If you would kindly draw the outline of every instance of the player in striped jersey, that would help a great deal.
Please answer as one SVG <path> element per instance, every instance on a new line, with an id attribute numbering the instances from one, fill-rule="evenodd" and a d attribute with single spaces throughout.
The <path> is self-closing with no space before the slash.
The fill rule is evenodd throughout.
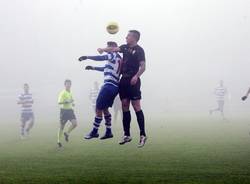
<path id="1" fill-rule="evenodd" d="M 216 96 L 217 104 L 218 102 L 218 107 L 214 109 L 212 109 L 210 110 L 210 114 L 212 114 L 212 113 L 217 111 L 220 112 L 222 117 L 224 118 L 224 111 L 225 97 L 227 94 L 227 90 L 224 86 L 223 81 L 221 80 L 219 85 L 216 89 L 215 87 L 214 94 Z"/>
<path id="2" fill-rule="evenodd" d="M 24 91 L 25 92 L 20 95 L 19 95 L 17 104 L 21 105 L 21 133 L 20 131 L 21 138 L 25 138 L 25 136 L 29 134 L 30 131 L 34 124 L 34 114 L 32 108 L 32 106 L 34 102 L 31 93 L 29 93 L 29 86 L 26 82 L 23 87 Z"/>
<path id="3" fill-rule="evenodd" d="M 90 92 L 89 96 L 90 102 L 91 100 L 92 107 L 95 113 L 96 107 L 96 101 L 98 96 L 99 90 L 99 85 L 97 81 L 96 82 L 95 80 L 94 85 Z"/>
<path id="4" fill-rule="evenodd" d="M 116 52 L 110 52 L 105 55 L 97 56 L 83 56 L 79 58 L 79 62 L 84 60 L 89 59 L 96 61 L 107 61 L 106 65 L 104 67 L 100 67 L 86 66 L 85 70 L 91 70 L 102 71 L 104 74 L 104 84 L 101 89 L 98 95 L 98 97 L 96 101 L 96 116 L 93 124 L 93 128 L 91 132 L 84 137 L 86 139 L 90 139 L 99 137 L 98 130 L 99 128 L 104 114 L 105 123 L 106 127 L 106 133 L 101 138 L 101 139 L 105 139 L 112 138 L 113 136 L 111 129 L 111 115 L 108 109 L 113 106 L 113 102 L 118 93 L 118 87 L 120 78 L 120 74 L 121 62 L 122 60 L 120 55 Z M 114 42 L 108 42 L 107 45 L 109 47 L 117 47 L 117 44 Z"/>

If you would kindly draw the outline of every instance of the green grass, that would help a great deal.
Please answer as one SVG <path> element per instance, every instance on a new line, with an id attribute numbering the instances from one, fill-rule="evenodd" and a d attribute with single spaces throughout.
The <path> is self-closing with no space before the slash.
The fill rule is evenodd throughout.
<path id="1" fill-rule="evenodd" d="M 127 145 L 121 146 L 117 144 L 121 136 L 121 126 L 117 124 L 114 131 L 115 136 L 112 140 L 102 141 L 96 139 L 88 141 L 82 140 L 82 136 L 88 131 L 91 125 L 79 126 L 75 132 L 72 132 L 70 143 L 64 144 L 64 149 L 60 151 L 57 150 L 55 145 L 56 137 L 57 123 L 49 122 L 50 123 L 37 122 L 29 139 L 25 140 L 19 140 L 18 135 L 18 124 L 10 123 L 2 126 L 0 145 L 0 184 L 16 183 L 19 184 L 35 183 L 50 184 L 56 183 L 60 184 L 65 183 L 87 183 L 116 184 L 120 183 L 149 184 L 161 183 L 182 184 L 250 184 L 250 137 L 248 134 L 249 124 L 248 120 L 243 119 L 226 122 L 215 118 L 211 119 L 209 117 L 197 118 L 192 118 L 166 118 L 161 120 L 153 119 L 147 121 L 147 130 L 149 138 L 145 147 L 141 149 L 137 148 L 138 135 L 137 125 L 133 121 L 133 141 Z"/>

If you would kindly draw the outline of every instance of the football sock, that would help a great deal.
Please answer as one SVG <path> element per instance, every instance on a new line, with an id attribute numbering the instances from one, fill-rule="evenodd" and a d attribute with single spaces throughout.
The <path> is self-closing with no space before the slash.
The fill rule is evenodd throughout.
<path id="1" fill-rule="evenodd" d="M 137 120 L 139 127 L 140 131 L 140 135 L 146 136 L 145 129 L 144 115 L 142 110 L 141 110 L 137 112 L 136 113 Z"/>
<path id="2" fill-rule="evenodd" d="M 123 123 L 124 135 L 126 136 L 130 136 L 130 129 L 131 115 L 130 111 L 125 111 L 127 112 L 123 112 Z"/>
<path id="3" fill-rule="evenodd" d="M 96 134 L 97 133 L 101 123 L 102 119 L 102 117 L 95 117 L 95 120 L 94 120 L 92 133 Z"/>

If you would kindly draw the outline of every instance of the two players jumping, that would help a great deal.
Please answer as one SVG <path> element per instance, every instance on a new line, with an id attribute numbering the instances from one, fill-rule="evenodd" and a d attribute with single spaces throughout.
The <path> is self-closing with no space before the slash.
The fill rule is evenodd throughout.
<path id="1" fill-rule="evenodd" d="M 139 126 L 140 132 L 140 139 L 138 147 L 143 147 L 147 139 L 145 131 L 145 124 L 144 115 L 141 106 L 141 89 L 140 91 L 141 83 L 140 76 L 144 73 L 145 69 L 145 56 L 143 48 L 137 44 L 140 38 L 140 33 L 136 30 L 130 30 L 126 38 L 127 44 L 121 45 L 119 48 L 115 42 L 108 42 L 107 47 L 105 48 L 99 48 L 98 51 L 101 55 L 104 52 L 108 54 L 100 56 L 83 56 L 79 58 L 80 61 L 88 59 L 99 61 L 107 60 L 109 62 L 102 68 L 98 67 L 88 66 L 84 69 L 91 70 L 96 70 L 104 72 L 104 84 L 98 96 L 96 103 L 96 115 L 92 131 L 84 138 L 89 139 L 96 137 L 99 137 L 98 129 L 102 120 L 102 114 L 104 114 L 106 128 L 106 132 L 102 138 L 100 139 L 104 139 L 113 137 L 111 130 L 111 115 L 108 110 L 109 107 L 111 107 L 116 96 L 118 92 L 122 103 L 123 117 L 123 124 L 124 136 L 119 144 L 122 145 L 131 141 L 132 139 L 130 135 L 130 126 L 131 120 L 130 105 L 131 103 L 136 114 L 137 120 Z M 123 54 L 122 59 L 118 52 L 119 52 Z M 122 77 L 120 78 L 120 73 Z"/>

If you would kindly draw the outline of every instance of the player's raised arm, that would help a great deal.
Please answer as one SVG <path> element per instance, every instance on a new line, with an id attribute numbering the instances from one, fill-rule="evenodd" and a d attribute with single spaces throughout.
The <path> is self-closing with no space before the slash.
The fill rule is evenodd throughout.
<path id="1" fill-rule="evenodd" d="M 103 72 L 105 68 L 106 67 L 95 67 L 91 66 L 87 66 L 86 65 L 85 70 L 94 70 Z"/>
<path id="2" fill-rule="evenodd" d="M 120 52 L 121 51 L 120 47 L 108 47 L 104 48 L 98 48 L 97 51 L 101 54 L 104 52 Z"/>
<path id="3" fill-rule="evenodd" d="M 105 61 L 111 59 L 112 59 L 113 55 L 114 54 L 110 53 L 105 55 L 91 56 L 82 56 L 77 60 L 81 61 L 89 59 L 91 60 L 98 61 Z"/>

